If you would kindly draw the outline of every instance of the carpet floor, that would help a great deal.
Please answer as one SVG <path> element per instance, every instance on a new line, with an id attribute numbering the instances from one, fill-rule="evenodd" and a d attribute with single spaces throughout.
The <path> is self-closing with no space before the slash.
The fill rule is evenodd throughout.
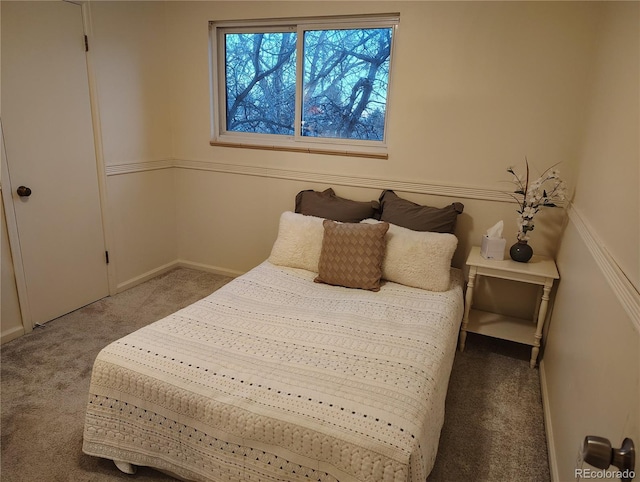
<path id="1" fill-rule="evenodd" d="M 119 472 L 112 462 L 83 454 L 81 449 L 84 415 L 93 361 L 100 350 L 109 343 L 202 298 L 228 282 L 230 278 L 180 267 L 117 295 L 103 299 L 50 322 L 26 335 L 0 347 L 1 460 L 0 480 L 8 482 L 57 481 L 173 481 L 171 477 L 149 468 L 140 468 L 133 477 Z M 446 404 L 446 416 L 435 466 L 428 482 L 470 481 L 485 482 L 550 481 L 538 371 L 528 368 L 529 347 L 469 334 L 465 352 L 456 354 Z"/>

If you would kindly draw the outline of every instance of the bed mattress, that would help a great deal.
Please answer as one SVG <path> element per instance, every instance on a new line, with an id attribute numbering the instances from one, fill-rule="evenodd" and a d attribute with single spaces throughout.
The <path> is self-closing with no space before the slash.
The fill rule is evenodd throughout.
<path id="1" fill-rule="evenodd" d="M 401 481 L 424 482 L 434 463 L 444 415 L 445 398 L 463 309 L 461 272 L 453 269 L 449 291 L 431 292 L 386 281 L 377 293 L 313 283 L 315 272 L 272 265 L 267 261 L 196 303 L 108 345 L 99 353 L 93 368 L 84 431 L 83 451 L 87 454 L 159 469 L 190 481 Z"/>

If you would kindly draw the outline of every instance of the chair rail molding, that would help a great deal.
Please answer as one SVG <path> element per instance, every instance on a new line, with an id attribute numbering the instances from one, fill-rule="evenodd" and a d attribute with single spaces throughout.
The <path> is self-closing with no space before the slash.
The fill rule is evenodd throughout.
<path id="1" fill-rule="evenodd" d="M 105 167 L 107 176 L 111 176 L 162 169 L 173 168 L 206 171 L 249 176 L 318 183 L 324 183 L 334 185 L 379 189 L 391 189 L 402 192 L 501 202 L 515 203 L 510 192 L 473 186 L 423 182 L 378 177 L 347 175 L 314 171 L 308 171 L 284 169 L 274 167 L 223 163 L 208 161 L 177 159 L 162 159 L 162 160 L 125 163 L 114 163 Z"/>
<path id="2" fill-rule="evenodd" d="M 105 166 L 105 171 L 107 176 L 111 176 L 163 169 L 171 168 L 175 167 L 173 159 L 159 159 L 161 160 L 129 162 L 119 162 L 111 164 Z"/>
<path id="3" fill-rule="evenodd" d="M 568 208 L 568 213 L 569 219 L 575 226 L 578 232 L 611 288 L 632 321 L 637 332 L 640 333 L 640 294 L 637 289 L 629 279 L 614 258 L 607 249 L 605 245 L 579 209 L 570 204 Z"/>

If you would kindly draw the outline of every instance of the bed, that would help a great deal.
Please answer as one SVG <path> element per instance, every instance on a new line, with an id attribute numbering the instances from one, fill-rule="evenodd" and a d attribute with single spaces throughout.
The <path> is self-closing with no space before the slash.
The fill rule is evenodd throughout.
<path id="1" fill-rule="evenodd" d="M 114 460 L 121 470 L 132 473 L 134 466 L 149 466 L 188 481 L 425 481 L 434 463 L 444 416 L 444 405 L 463 309 L 462 295 L 463 279 L 460 271 L 441 261 L 440 271 L 446 282 L 437 292 L 393 281 L 393 258 L 408 244 L 403 228 L 372 220 L 354 224 L 328 222 L 358 230 L 384 230 L 383 258 L 376 261 L 381 270 L 378 286 L 359 289 L 322 279 L 328 233 L 327 220 L 297 213 L 282 213 L 277 241 L 268 260 L 196 303 L 106 346 L 94 362 L 85 421 L 83 451 L 87 454 Z"/>

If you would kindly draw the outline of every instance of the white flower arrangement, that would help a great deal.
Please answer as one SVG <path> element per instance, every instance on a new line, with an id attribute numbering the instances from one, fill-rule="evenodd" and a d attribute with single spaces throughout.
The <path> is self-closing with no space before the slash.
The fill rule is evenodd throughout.
<path id="1" fill-rule="evenodd" d="M 567 192 L 566 183 L 559 177 L 559 170 L 554 169 L 555 165 L 545 170 L 539 178 L 530 182 L 530 171 L 527 159 L 525 158 L 526 172 L 524 177 L 516 173 L 512 166 L 506 170 L 514 177 L 512 181 L 515 185 L 516 189 L 512 195 L 519 205 L 517 223 L 518 228 L 517 237 L 518 241 L 527 242 L 530 237 L 528 233 L 534 229 L 533 219 L 542 207 L 557 207 L 557 203 L 565 200 Z"/>

